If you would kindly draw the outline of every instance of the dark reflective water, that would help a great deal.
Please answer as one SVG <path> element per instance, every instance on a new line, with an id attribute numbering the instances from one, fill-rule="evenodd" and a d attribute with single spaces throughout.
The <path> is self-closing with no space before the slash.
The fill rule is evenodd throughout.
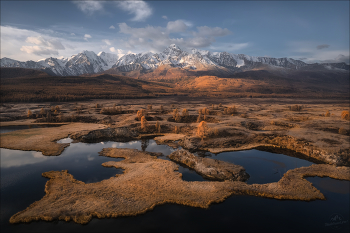
<path id="1" fill-rule="evenodd" d="M 44 156 L 39 152 L 0 149 L 1 155 L 1 232 L 136 232 L 160 231 L 173 232 L 216 232 L 221 231 L 230 232 L 234 231 L 247 232 L 349 232 L 349 223 L 340 225 L 339 229 L 324 225 L 330 221 L 332 214 L 337 213 L 342 216 L 345 220 L 349 220 L 349 181 L 339 181 L 328 178 L 306 178 L 325 194 L 327 200 L 307 202 L 297 201 L 285 201 L 247 196 L 232 196 L 222 203 L 213 205 L 206 209 L 194 208 L 185 206 L 169 204 L 159 206 L 143 215 L 132 217 L 124 217 L 113 219 L 94 219 L 88 224 L 83 226 L 78 224 L 59 221 L 49 222 L 33 222 L 29 224 L 22 224 L 12 225 L 8 223 L 10 217 L 44 196 L 44 189 L 47 179 L 42 177 L 40 173 L 52 170 L 67 170 L 77 179 L 88 183 L 103 180 L 122 172 L 122 169 L 106 168 L 100 165 L 104 162 L 122 160 L 98 156 L 98 152 L 107 147 L 122 148 L 131 148 L 153 152 L 162 152 L 165 156 L 176 150 L 164 145 L 157 145 L 154 140 L 146 140 L 123 143 L 116 142 L 86 143 L 73 143 L 59 156 L 52 157 Z M 255 150 L 223 153 L 211 158 L 226 160 L 244 166 L 251 177 L 247 183 L 264 183 L 278 181 L 285 171 L 297 167 L 310 165 L 311 162 L 283 155 Z M 179 170 L 183 175 L 183 180 L 205 180 L 191 170 L 180 166 Z M 61 143 L 70 143 L 71 139 L 62 139 Z M 167 159 L 164 155 L 161 159 Z"/>
<path id="2" fill-rule="evenodd" d="M 24 125 L 6 126 L 1 126 L 0 129 L 0 134 L 3 133 L 11 132 L 13 131 L 25 129 L 38 128 L 54 127 L 58 127 L 63 125 L 61 124 L 39 124 L 37 125 Z"/>
<path id="3" fill-rule="evenodd" d="M 210 154 L 209 158 L 216 159 L 233 163 L 244 167 L 246 171 L 250 176 L 249 180 L 246 182 L 249 184 L 257 183 L 261 184 L 265 183 L 276 182 L 282 178 L 283 174 L 289 170 L 300 167 L 306 167 L 312 165 L 313 163 L 309 161 L 281 154 L 276 154 L 274 153 L 256 150 L 251 150 L 240 151 L 230 152 L 226 152 L 215 155 L 214 154 Z"/>

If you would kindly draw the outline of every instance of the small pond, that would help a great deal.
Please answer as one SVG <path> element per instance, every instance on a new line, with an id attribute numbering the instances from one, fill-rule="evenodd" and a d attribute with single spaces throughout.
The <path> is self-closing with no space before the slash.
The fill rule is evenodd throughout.
<path id="1" fill-rule="evenodd" d="M 8 222 L 10 217 L 44 196 L 44 187 L 48 179 L 41 176 L 43 172 L 54 170 L 66 170 L 77 179 L 87 183 L 97 182 L 115 175 L 123 173 L 123 169 L 107 168 L 100 164 L 109 161 L 118 161 L 122 160 L 97 155 L 104 148 L 130 148 L 152 152 L 162 152 L 164 156 L 158 158 L 167 160 L 165 156 L 176 150 L 166 145 L 157 145 L 154 140 L 148 140 L 124 142 L 72 143 L 70 139 L 62 139 L 58 143 L 71 143 L 60 156 L 43 156 L 40 152 L 11 150 L 1 148 L 1 232 L 142 232 L 155 231 L 178 232 L 214 232 L 221 231 L 230 232 L 234 231 L 243 232 L 293 232 L 297 231 L 304 232 L 316 231 L 321 232 L 349 232 L 349 222 L 337 226 L 325 225 L 334 219 L 334 213 L 349 221 L 349 182 L 326 178 L 312 177 L 306 178 L 325 194 L 327 201 L 318 200 L 309 202 L 279 200 L 248 196 L 233 196 L 221 203 L 212 205 L 207 209 L 203 209 L 171 204 L 158 206 L 145 214 L 133 217 L 123 217 L 112 219 L 93 219 L 88 225 L 81 225 L 70 222 L 64 222 L 60 221 L 48 222 L 41 221 L 28 224 L 20 224 L 12 225 Z M 285 155 L 256 150 L 248 150 L 236 152 L 227 152 L 216 155 L 208 153 L 211 158 L 223 160 L 244 166 L 251 177 L 247 183 L 266 183 L 278 181 L 288 169 L 312 165 L 312 162 Z M 179 166 L 183 179 L 187 181 L 204 181 L 204 179 L 192 170 Z"/>

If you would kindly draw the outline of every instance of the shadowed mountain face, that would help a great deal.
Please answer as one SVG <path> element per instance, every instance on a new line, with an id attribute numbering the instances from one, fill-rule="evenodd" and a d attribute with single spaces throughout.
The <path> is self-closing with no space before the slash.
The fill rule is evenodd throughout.
<path id="1" fill-rule="evenodd" d="M 173 43 L 161 53 L 151 53 L 127 54 L 121 57 L 117 55 L 103 52 L 96 54 L 91 51 L 84 51 L 67 59 L 49 58 L 40 60 L 36 62 L 32 61 L 21 62 L 8 58 L 1 58 L 1 67 L 14 67 L 34 69 L 39 69 L 51 74 L 61 76 L 74 76 L 86 74 L 93 74 L 106 72 L 110 74 L 126 75 L 132 77 L 141 77 L 148 78 L 147 74 L 152 72 L 159 73 L 158 68 L 162 71 L 174 69 L 171 73 L 181 73 L 184 75 L 213 75 L 223 77 L 239 72 L 247 71 L 257 69 L 264 67 L 274 70 L 283 68 L 286 72 L 297 70 L 328 71 L 349 71 L 349 66 L 344 63 L 307 64 L 299 60 L 287 58 L 254 57 L 242 54 L 233 54 L 225 52 L 212 52 L 194 49 L 190 52 L 183 51 Z"/>
<path id="2" fill-rule="evenodd" d="M 190 72 L 176 67 L 163 66 L 151 72 L 143 73 L 143 77 L 134 78 L 112 74 L 100 74 L 80 76 L 51 76 L 44 72 L 38 70 L 18 68 L 1 68 L 1 90 L 0 95 L 2 103 L 9 102 L 67 101 L 73 101 L 93 99 L 147 98 L 172 95 L 218 97 L 291 97 L 295 98 L 300 97 L 323 98 L 329 97 L 348 98 L 349 94 L 349 72 L 333 72 L 297 71 L 289 72 L 265 70 L 254 70 L 234 73 L 223 78 L 212 75 L 194 75 Z"/>

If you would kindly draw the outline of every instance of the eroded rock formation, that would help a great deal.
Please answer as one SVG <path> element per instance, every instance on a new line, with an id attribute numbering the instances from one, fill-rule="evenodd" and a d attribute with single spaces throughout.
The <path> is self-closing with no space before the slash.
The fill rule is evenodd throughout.
<path id="1" fill-rule="evenodd" d="M 204 158 L 198 157 L 191 153 L 183 149 L 174 152 L 167 156 L 171 159 L 171 160 L 185 165 L 193 169 L 198 173 L 204 177 L 209 179 L 220 180 L 245 181 L 250 177 L 245 171 L 244 167 L 227 162 L 209 158 Z"/>

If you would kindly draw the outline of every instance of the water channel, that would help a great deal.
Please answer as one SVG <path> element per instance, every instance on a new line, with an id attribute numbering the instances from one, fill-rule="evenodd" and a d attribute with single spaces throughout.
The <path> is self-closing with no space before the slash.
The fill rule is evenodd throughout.
<path id="1" fill-rule="evenodd" d="M 326 196 L 327 200 L 317 200 L 312 202 L 279 200 L 250 196 L 231 196 L 222 203 L 212 205 L 207 209 L 203 209 L 171 204 L 160 205 L 145 214 L 133 217 L 123 217 L 111 219 L 100 219 L 94 218 L 88 225 L 80 225 L 73 222 L 66 222 L 60 221 L 48 222 L 40 221 L 27 224 L 10 224 L 9 219 L 12 215 L 24 209 L 44 196 L 44 187 L 48 179 L 41 176 L 43 172 L 54 170 L 66 170 L 77 179 L 87 183 L 97 182 L 123 173 L 123 169 L 107 168 L 100 164 L 109 161 L 118 161 L 122 160 L 97 155 L 104 148 L 130 148 L 152 152 L 162 152 L 164 156 L 158 158 L 163 159 L 169 159 L 165 156 L 176 150 L 166 145 L 158 145 L 153 139 L 140 141 L 120 142 L 109 141 L 94 143 L 72 143 L 70 138 L 59 140 L 59 143 L 71 143 L 60 156 L 43 156 L 41 152 L 0 149 L 1 157 L 1 232 L 8 232 L 146 232 L 150 231 L 183 232 L 211 232 L 215 231 L 262 232 L 266 231 L 271 232 L 349 232 L 349 181 L 341 181 L 329 178 L 311 177 L 307 179 Z M 212 158 L 230 162 L 244 166 L 250 178 L 246 183 L 268 183 L 278 181 L 286 171 L 297 167 L 308 166 L 314 163 L 299 158 L 257 150 L 249 150 L 234 152 L 226 152 L 216 155 L 208 153 L 205 155 Z M 205 181 L 202 177 L 192 170 L 179 166 L 183 179 L 187 181 Z M 335 225 L 330 224 L 335 215 L 339 216 L 347 223 Z"/>

